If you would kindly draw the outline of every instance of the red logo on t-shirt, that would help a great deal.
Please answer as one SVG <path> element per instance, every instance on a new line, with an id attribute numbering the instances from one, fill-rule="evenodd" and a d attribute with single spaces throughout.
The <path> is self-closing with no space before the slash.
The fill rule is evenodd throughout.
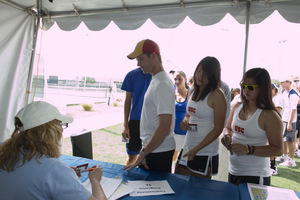
<path id="1" fill-rule="evenodd" d="M 196 112 L 196 108 L 190 107 L 188 107 L 188 111 L 192 113 L 195 113 Z"/>
<path id="2" fill-rule="evenodd" d="M 239 133 L 244 134 L 244 128 L 237 126 L 235 126 L 235 131 Z"/>

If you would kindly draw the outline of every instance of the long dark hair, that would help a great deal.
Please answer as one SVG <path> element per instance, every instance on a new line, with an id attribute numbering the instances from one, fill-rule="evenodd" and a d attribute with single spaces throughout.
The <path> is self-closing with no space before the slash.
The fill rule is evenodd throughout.
<path id="1" fill-rule="evenodd" d="M 246 79 L 249 78 L 253 79 L 256 85 L 258 85 L 259 91 L 259 93 L 256 102 L 256 106 L 261 109 L 268 110 L 273 110 L 277 112 L 279 114 L 276 109 L 272 100 L 272 92 L 271 79 L 267 70 L 263 68 L 253 68 L 249 70 L 243 75 L 242 82 Z M 243 104 L 243 109 L 245 109 L 245 107 L 249 102 L 245 97 L 242 91 L 241 93 L 241 97 Z"/>
<path id="2" fill-rule="evenodd" d="M 204 99 L 210 92 L 215 90 L 215 89 L 219 88 L 221 82 L 220 65 L 219 61 L 214 57 L 208 57 L 210 56 L 203 58 L 199 63 L 194 73 L 194 94 L 193 92 L 192 100 L 197 102 L 200 100 L 204 100 Z M 203 75 L 207 77 L 208 81 L 208 83 L 200 95 L 200 86 L 197 84 L 196 79 L 196 73 L 200 66 L 201 68 L 202 66 Z"/>

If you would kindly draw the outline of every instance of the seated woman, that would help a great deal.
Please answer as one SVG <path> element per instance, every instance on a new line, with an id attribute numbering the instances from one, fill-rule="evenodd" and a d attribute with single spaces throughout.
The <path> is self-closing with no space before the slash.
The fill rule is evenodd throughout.
<path id="1" fill-rule="evenodd" d="M 100 182 L 102 175 L 102 169 L 98 166 L 94 166 L 95 170 L 89 173 L 89 178 L 92 185 L 92 194 L 82 185 L 74 170 L 65 164 L 58 158 L 61 154 L 62 137 L 63 128 L 66 128 L 69 123 L 73 121 L 72 117 L 66 115 L 62 115 L 54 106 L 45 102 L 39 101 L 30 103 L 19 111 L 15 118 L 15 129 L 11 137 L 0 145 L 0 194 L 7 199 L 80 199 L 84 200 L 89 199 L 106 199 L 105 195 L 101 186 Z"/>

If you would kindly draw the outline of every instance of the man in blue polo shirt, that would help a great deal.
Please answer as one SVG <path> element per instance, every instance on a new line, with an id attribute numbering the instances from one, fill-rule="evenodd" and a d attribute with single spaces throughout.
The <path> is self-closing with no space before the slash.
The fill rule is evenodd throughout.
<path id="1" fill-rule="evenodd" d="M 122 133 L 122 137 L 127 141 L 126 148 L 128 156 L 127 160 L 126 165 L 132 164 L 135 162 L 138 155 L 140 151 L 142 146 L 140 136 L 140 124 L 141 112 L 145 93 L 149 85 L 151 78 L 151 74 L 144 74 L 140 68 L 136 68 L 128 73 L 125 77 L 121 89 L 127 92 L 126 93 L 124 108 L 124 128 Z"/>

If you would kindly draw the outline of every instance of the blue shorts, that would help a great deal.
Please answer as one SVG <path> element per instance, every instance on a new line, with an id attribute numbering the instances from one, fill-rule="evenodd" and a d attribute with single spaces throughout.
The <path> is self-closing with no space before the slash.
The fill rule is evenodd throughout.
<path id="1" fill-rule="evenodd" d="M 292 124 L 292 131 L 287 131 L 287 127 L 285 130 L 284 135 L 284 141 L 290 142 L 294 142 L 295 140 L 295 139 L 296 123 L 297 122 L 293 123 Z M 285 121 L 284 123 L 286 123 Z"/>

